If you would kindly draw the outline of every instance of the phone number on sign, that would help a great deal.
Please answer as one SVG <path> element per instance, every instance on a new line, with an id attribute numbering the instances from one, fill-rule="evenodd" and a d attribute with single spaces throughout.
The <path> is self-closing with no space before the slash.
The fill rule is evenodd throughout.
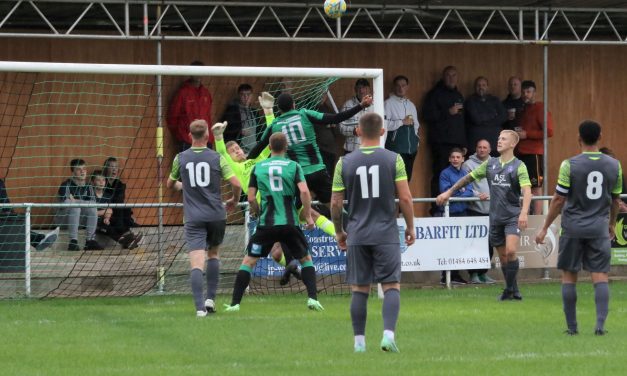
<path id="1" fill-rule="evenodd" d="M 442 266 L 465 265 L 473 265 L 487 263 L 489 262 L 489 258 L 483 257 L 469 257 L 465 258 L 462 257 L 458 258 L 437 258 L 438 265 Z"/>

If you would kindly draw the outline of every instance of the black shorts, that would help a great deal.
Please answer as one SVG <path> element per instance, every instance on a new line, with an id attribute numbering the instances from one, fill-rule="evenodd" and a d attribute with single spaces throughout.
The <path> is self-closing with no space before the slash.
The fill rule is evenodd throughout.
<path id="1" fill-rule="evenodd" d="M 274 244 L 280 242 L 285 254 L 289 254 L 295 259 L 300 259 L 306 256 L 308 252 L 308 243 L 300 227 L 289 225 L 280 225 L 276 226 L 258 226 L 255 232 L 250 239 L 247 248 L 247 255 L 260 258 L 268 256 Z"/>
<path id="2" fill-rule="evenodd" d="M 346 282 L 351 285 L 367 285 L 374 282 L 381 283 L 398 283 L 401 279 L 401 250 L 399 244 L 384 244 L 380 245 L 355 245 L 349 246 L 346 253 L 347 265 Z"/>
<path id="3" fill-rule="evenodd" d="M 506 239 L 508 235 L 513 235 L 520 236 L 520 230 L 518 227 L 518 217 L 513 217 L 508 221 L 504 222 L 496 223 L 491 222 L 489 228 L 489 243 L 496 247 L 502 246 L 506 244 Z"/>
<path id="4" fill-rule="evenodd" d="M 558 269 L 571 272 L 579 272 L 582 268 L 590 272 L 608 273 L 610 269 L 611 255 L 611 243 L 609 237 L 601 238 L 573 238 L 562 235 L 559 240 L 559 249 L 557 267 Z"/>
<path id="5" fill-rule="evenodd" d="M 533 154 L 529 154 L 527 155 L 521 155 L 517 157 L 523 162 L 524 162 L 527 168 L 530 180 L 532 187 L 543 187 L 543 155 Z"/>
<path id="6" fill-rule="evenodd" d="M 323 169 L 304 176 L 309 190 L 315 194 L 315 199 L 324 204 L 330 203 L 331 197 L 332 180 L 325 168 Z"/>
<path id="7" fill-rule="evenodd" d="M 200 250 L 204 250 L 208 247 L 214 247 L 220 245 L 223 241 L 225 233 L 226 220 L 219 221 L 196 221 L 186 222 L 184 225 L 185 235 L 188 251 Z"/>

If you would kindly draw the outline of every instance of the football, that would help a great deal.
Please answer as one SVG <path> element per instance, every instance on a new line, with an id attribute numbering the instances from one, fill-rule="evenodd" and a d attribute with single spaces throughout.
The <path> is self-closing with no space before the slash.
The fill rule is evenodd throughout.
<path id="1" fill-rule="evenodd" d="M 326 0 L 324 3 L 324 11 L 327 16 L 334 19 L 341 17 L 345 13 L 347 8 L 345 0 Z"/>

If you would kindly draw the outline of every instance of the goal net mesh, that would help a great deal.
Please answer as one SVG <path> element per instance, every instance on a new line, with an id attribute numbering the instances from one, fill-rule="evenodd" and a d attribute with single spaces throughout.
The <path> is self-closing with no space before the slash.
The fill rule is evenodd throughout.
<path id="1" fill-rule="evenodd" d="M 37 297 L 131 296 L 157 292 L 182 293 L 189 292 L 189 265 L 184 238 L 182 195 L 165 189 L 173 158 L 182 149 L 166 125 L 170 103 L 186 77 L 178 76 L 162 76 L 161 82 L 154 76 L 127 75 L 34 73 L 0 72 L 0 177 L 2 181 L 0 224 L 0 298 L 13 298 L 27 295 Z M 237 140 L 243 145 L 254 145 L 266 125 L 256 97 L 264 90 L 276 96 L 282 92 L 292 92 L 297 107 L 333 113 L 352 92 L 353 80 L 332 78 L 220 77 L 201 77 L 202 83 L 212 95 L 212 122 L 223 119 L 227 108 L 246 108 L 239 104 L 238 87 L 244 83 L 251 85 L 253 99 L 249 107 L 256 127 L 253 133 L 244 134 Z M 319 292 L 340 293 L 349 292 L 343 281 L 345 260 L 332 237 L 317 229 L 306 232 L 318 274 Z M 221 273 L 219 292 L 230 293 L 244 253 L 249 233 L 244 204 L 228 216 L 226 234 L 220 249 Z M 302 282 L 293 279 L 283 287 L 278 282 L 284 268 L 269 258 L 260 260 L 254 272 L 249 291 L 256 294 L 293 293 L 306 291 Z M 123 183 L 122 203 L 144 207 L 108 208 L 106 203 L 95 204 L 95 200 L 110 197 L 114 189 L 107 186 Z M 75 208 L 63 193 L 69 179 L 76 185 L 73 198 L 92 207 Z M 77 167 L 71 168 L 71 160 L 83 160 L 86 173 L 84 186 Z M 16 206 L 27 203 L 32 204 L 30 215 L 31 231 L 27 232 L 26 208 Z M 223 185 L 223 198 L 229 197 L 228 184 Z M 65 202 L 67 207 L 49 207 Z M 343 98 L 336 106 L 333 97 Z M 93 235 L 94 214 L 97 219 Z"/>

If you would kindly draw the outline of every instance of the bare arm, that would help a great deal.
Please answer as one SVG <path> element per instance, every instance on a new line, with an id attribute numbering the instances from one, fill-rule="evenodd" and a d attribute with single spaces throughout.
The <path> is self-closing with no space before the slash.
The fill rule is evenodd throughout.
<path id="1" fill-rule="evenodd" d="M 474 179 L 470 173 L 469 173 L 459 180 L 450 188 L 446 191 L 437 196 L 436 201 L 437 205 L 443 206 L 453 194 L 455 192 L 461 188 L 466 186 L 474 181 Z"/>
<path id="2" fill-rule="evenodd" d="M 474 179 L 470 174 L 465 175 L 462 179 L 458 180 L 448 191 L 452 193 L 457 191 L 466 186 L 474 181 Z"/>
<path id="3" fill-rule="evenodd" d="M 558 194 L 554 194 L 550 204 L 548 212 L 542 229 L 547 230 L 561 212 L 566 202 L 566 197 Z"/>
<path id="4" fill-rule="evenodd" d="M 181 191 L 183 187 L 182 188 L 182 183 L 179 181 L 173 180 L 169 178 L 166 184 L 166 185 L 168 189 L 172 189 L 176 191 Z"/>
<path id="5" fill-rule="evenodd" d="M 528 219 L 528 214 L 532 196 L 531 191 L 531 186 L 524 186 L 521 188 L 523 197 L 522 204 L 521 212 L 519 217 L 519 221 L 518 225 L 521 230 L 527 229 Z"/>
<path id="6" fill-rule="evenodd" d="M 610 238 L 613 239 L 615 236 L 615 227 L 617 216 L 619 212 L 622 201 L 619 195 L 615 195 L 614 197 L 613 195 L 612 203 L 610 208 L 609 227 Z"/>
<path id="7" fill-rule="evenodd" d="M 247 199 L 248 199 L 250 215 L 254 217 L 258 217 L 259 213 L 259 206 L 257 202 L 256 197 L 257 189 L 254 187 L 249 187 L 248 191 L 248 195 Z"/>
<path id="8" fill-rule="evenodd" d="M 550 204 L 549 209 L 544 222 L 543 226 L 540 230 L 536 236 L 536 244 L 543 244 L 547 231 L 550 226 L 561 212 L 566 202 L 566 197 L 556 193 L 553 197 Z"/>
<path id="9" fill-rule="evenodd" d="M 331 218 L 335 228 L 336 232 L 343 229 L 342 216 L 344 196 L 344 191 L 338 191 L 336 192 L 332 192 L 331 203 Z"/>
<path id="10" fill-rule="evenodd" d="M 240 182 L 234 174 L 229 180 L 230 183 L 232 187 L 232 192 L 234 197 L 240 197 L 242 190 L 241 184 Z"/>
<path id="11" fill-rule="evenodd" d="M 232 188 L 232 192 L 233 196 L 229 199 L 226 202 L 226 207 L 227 211 L 232 212 L 235 210 L 238 201 L 242 191 L 241 184 L 235 175 L 234 175 L 229 178 L 229 181 Z"/>
<path id="12" fill-rule="evenodd" d="M 415 241 L 415 229 L 413 220 L 414 216 L 413 207 L 412 196 L 407 180 L 400 180 L 395 183 L 398 194 L 399 202 L 399 206 L 406 223 L 405 240 L 407 245 L 412 245 Z"/>

